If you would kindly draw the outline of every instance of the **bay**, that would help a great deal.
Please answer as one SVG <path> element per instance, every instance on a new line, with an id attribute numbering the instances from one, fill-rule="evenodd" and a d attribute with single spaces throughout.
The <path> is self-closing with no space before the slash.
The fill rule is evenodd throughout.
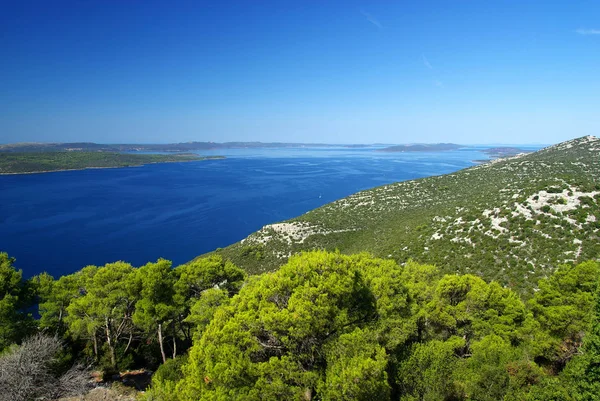
<path id="1" fill-rule="evenodd" d="M 227 159 L 182 163 L 155 164 L 140 167 L 57 172 L 53 173 L 0 176 L 0 249 L 16 259 L 16 267 L 22 269 L 26 278 L 44 271 L 56 276 L 71 273 L 89 264 L 100 265 L 122 259 L 137 266 L 161 257 L 172 260 L 175 265 L 187 262 L 196 256 L 238 241 L 267 224 L 291 218 L 358 191 L 393 182 L 452 172 L 473 165 L 473 160 L 488 158 L 478 147 L 438 153 L 394 153 L 376 152 L 374 148 L 340 148 L 234 149 L 200 153 L 225 155 Z"/>

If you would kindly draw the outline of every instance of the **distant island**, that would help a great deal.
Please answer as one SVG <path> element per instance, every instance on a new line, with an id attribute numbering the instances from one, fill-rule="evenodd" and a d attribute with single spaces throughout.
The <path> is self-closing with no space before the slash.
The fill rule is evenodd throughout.
<path id="1" fill-rule="evenodd" d="M 473 162 L 479 164 L 484 163 L 488 163 L 497 159 L 507 158 L 523 154 L 531 153 L 532 152 L 520 148 L 512 147 L 495 147 L 482 150 L 481 151 L 489 156 L 489 159 L 481 159 L 473 160 Z"/>
<path id="2" fill-rule="evenodd" d="M 438 143 L 436 144 L 409 144 L 392 146 L 377 150 L 379 151 L 386 152 L 430 152 L 449 151 L 459 149 L 465 147 L 457 144 L 449 143 Z"/>
<path id="3" fill-rule="evenodd" d="M 133 154 L 110 152 L 66 151 L 56 151 L 54 152 L 7 152 L 0 155 L 0 174 L 15 174 L 36 173 L 69 170 L 77 170 L 93 168 L 112 168 L 138 166 L 155 163 L 196 161 L 210 159 L 220 159 L 224 156 L 215 156 L 203 157 L 193 154 L 174 154 L 170 155 L 150 154 Z"/>
<path id="4" fill-rule="evenodd" d="M 494 158 L 513 156 L 522 153 L 530 153 L 530 151 L 527 151 L 520 148 L 514 147 L 493 147 L 495 148 L 490 148 L 482 150 L 482 152 L 487 154 L 491 157 L 496 157 Z"/>

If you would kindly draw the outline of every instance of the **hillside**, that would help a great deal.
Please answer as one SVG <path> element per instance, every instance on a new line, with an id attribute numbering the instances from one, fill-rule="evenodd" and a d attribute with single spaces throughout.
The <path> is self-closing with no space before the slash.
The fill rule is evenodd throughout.
<path id="1" fill-rule="evenodd" d="M 339 250 L 345 253 L 368 251 L 376 256 L 391 258 L 403 263 L 410 259 L 425 263 L 435 263 L 445 272 L 473 273 L 490 280 L 495 280 L 527 294 L 539 279 L 548 275 L 560 263 L 570 263 L 597 258 L 600 253 L 598 234 L 600 226 L 600 139 L 587 136 L 549 147 L 534 153 L 496 160 L 451 174 L 391 184 L 354 194 L 290 220 L 267 226 L 238 243 L 217 251 L 251 273 L 274 270 L 283 264 L 292 253 L 314 249 Z"/>

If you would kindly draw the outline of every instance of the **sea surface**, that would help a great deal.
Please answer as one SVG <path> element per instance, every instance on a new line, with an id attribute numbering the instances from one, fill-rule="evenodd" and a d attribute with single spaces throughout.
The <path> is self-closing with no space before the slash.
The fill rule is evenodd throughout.
<path id="1" fill-rule="evenodd" d="M 473 160 L 488 159 L 479 147 L 438 153 L 394 153 L 378 152 L 373 148 L 297 148 L 293 149 L 234 149 L 199 153 L 206 155 L 223 154 L 227 159 L 180 163 L 155 164 L 139 167 L 0 176 L 0 249 L 16 259 L 15 267 L 22 269 L 26 278 L 44 271 L 56 277 L 74 272 L 87 265 L 100 265 L 120 259 L 139 266 L 162 257 L 173 261 L 175 265 L 187 262 L 196 256 L 238 241 L 267 224 L 291 218 L 358 191 L 394 182 L 448 173 L 474 165 Z"/>

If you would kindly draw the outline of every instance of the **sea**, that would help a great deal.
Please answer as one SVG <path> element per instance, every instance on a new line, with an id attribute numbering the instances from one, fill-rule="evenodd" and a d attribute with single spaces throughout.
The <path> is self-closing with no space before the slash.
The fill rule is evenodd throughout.
<path id="1" fill-rule="evenodd" d="M 154 164 L 136 167 L 0 176 L 0 251 L 16 259 L 15 266 L 23 271 L 26 278 L 46 271 L 55 277 L 74 272 L 88 265 L 97 265 L 122 260 L 137 266 L 162 258 L 170 259 L 175 266 L 186 262 L 201 254 L 235 243 L 266 225 L 294 217 L 359 191 L 395 182 L 449 173 L 474 165 L 475 161 L 489 158 L 482 150 L 486 147 L 473 147 L 452 151 L 391 153 L 378 151 L 377 147 L 352 148 L 344 147 L 318 148 L 234 149 L 198 152 L 202 155 L 224 155 L 226 159 L 176 163 Z"/>

